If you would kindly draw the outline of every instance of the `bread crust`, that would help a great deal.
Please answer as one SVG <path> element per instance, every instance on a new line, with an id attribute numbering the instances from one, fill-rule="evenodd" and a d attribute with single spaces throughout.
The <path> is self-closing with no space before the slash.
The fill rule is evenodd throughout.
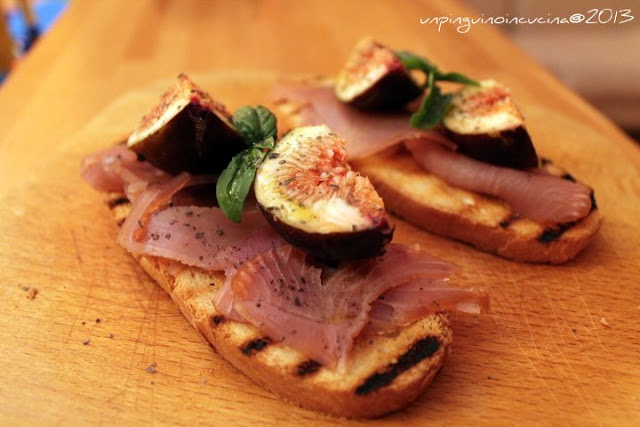
<path id="1" fill-rule="evenodd" d="M 142 267 L 171 297 L 186 318 L 220 355 L 255 382 L 287 401 L 305 408 L 344 418 L 373 418 L 401 409 L 416 399 L 429 384 L 442 366 L 450 350 L 452 332 L 447 315 L 443 313 L 434 314 L 399 330 L 396 334 L 375 336 L 357 339 L 346 366 L 342 369 L 323 366 L 300 353 L 265 336 L 255 327 L 228 319 L 217 312 L 212 301 L 225 280 L 223 274 L 186 266 L 177 262 L 156 257 L 133 255 Z M 122 224 L 129 210 L 129 205 L 121 195 L 112 195 L 107 202 L 118 224 Z"/>

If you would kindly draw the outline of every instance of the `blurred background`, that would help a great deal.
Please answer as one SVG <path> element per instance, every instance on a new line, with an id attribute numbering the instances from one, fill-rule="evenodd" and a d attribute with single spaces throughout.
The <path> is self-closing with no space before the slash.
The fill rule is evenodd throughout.
<path id="1" fill-rule="evenodd" d="M 614 24 L 612 19 L 606 24 L 574 25 L 505 25 L 500 27 L 511 39 L 559 77 L 565 83 L 638 140 L 640 136 L 640 53 L 640 0 L 578 0 L 568 1 L 546 0 L 464 0 L 468 5 L 484 16 L 539 17 L 568 17 L 577 12 L 589 16 L 595 13 L 589 10 L 596 9 L 600 12 L 600 21 L 607 22 L 609 18 L 609 11 L 629 10 L 634 19 L 625 24 Z"/>
<path id="2" fill-rule="evenodd" d="M 40 34 L 44 33 L 55 21 L 58 16 L 62 13 L 68 4 L 68 0 L 0 0 L 0 10 L 3 18 L 0 27 L 0 73 L 9 71 L 15 60 L 19 58 L 29 50 Z"/>
<path id="3" fill-rule="evenodd" d="M 568 17 L 577 12 L 589 17 L 593 8 L 600 10 L 599 20 L 605 22 L 609 20 L 609 11 L 629 10 L 634 19 L 622 25 L 612 23 L 587 25 L 501 25 L 500 29 L 522 48 L 557 75 L 559 79 L 572 88 L 636 139 L 640 139 L 640 21 L 640 0 L 578 0 L 568 1 L 546 0 L 462 0 L 482 17 Z M 0 27 L 0 81 L 9 73 L 11 69 L 47 29 L 52 25 L 68 4 L 69 0 L 0 0 L 0 9 L 3 18 Z"/>

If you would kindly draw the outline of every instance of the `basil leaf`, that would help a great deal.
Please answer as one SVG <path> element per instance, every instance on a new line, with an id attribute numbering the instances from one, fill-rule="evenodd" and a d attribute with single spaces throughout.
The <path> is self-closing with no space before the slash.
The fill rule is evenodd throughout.
<path id="1" fill-rule="evenodd" d="M 448 94 L 443 95 L 440 90 L 435 84 L 435 72 L 431 72 L 428 77 L 427 82 L 429 93 L 424 99 L 419 110 L 411 116 L 410 123 L 412 127 L 426 130 L 435 127 L 442 119 L 454 95 Z"/>
<path id="2" fill-rule="evenodd" d="M 478 82 L 460 73 L 454 72 L 448 72 L 450 73 L 441 74 L 435 78 L 439 81 L 446 81 L 460 83 L 468 85 L 479 86 Z"/>
<path id="3" fill-rule="evenodd" d="M 404 66 L 409 70 L 420 70 L 427 76 L 433 73 L 435 81 L 447 81 L 478 86 L 479 84 L 474 80 L 460 73 L 455 72 L 443 73 L 433 64 L 426 59 L 407 51 L 395 51 L 396 54 Z M 427 80 L 424 85 L 426 89 L 428 84 Z"/>
<path id="4" fill-rule="evenodd" d="M 220 174 L 216 184 L 216 197 L 220 208 L 227 217 L 236 222 L 239 222 L 241 218 L 242 205 L 240 205 L 240 209 L 237 208 L 238 204 L 232 192 L 232 186 L 241 163 L 244 152 L 241 152 L 232 158 L 226 169 Z"/>
<path id="5" fill-rule="evenodd" d="M 241 220 L 244 203 L 252 185 L 255 175 L 257 169 L 268 152 L 259 147 L 250 147 L 233 157 L 226 169 L 222 172 L 218 179 L 216 186 L 216 195 L 218 202 L 220 208 L 227 217 L 233 221 L 240 222 Z M 271 142 L 271 147 L 273 147 L 273 138 L 270 138 Z"/>
<path id="6" fill-rule="evenodd" d="M 428 95 L 424 98 L 419 110 L 411 116 L 410 123 L 412 127 L 426 130 L 434 127 L 441 121 L 447 110 L 454 95 L 448 94 L 443 94 L 438 86 L 434 85 L 438 81 L 447 81 L 471 85 L 479 85 L 476 81 L 460 73 L 455 72 L 443 73 L 434 65 L 424 58 L 407 51 L 397 51 L 396 54 L 404 66 L 409 70 L 419 70 L 425 73 L 427 78 L 423 86 L 424 90 L 428 88 Z"/>
<path id="7" fill-rule="evenodd" d="M 424 72 L 426 77 L 427 76 L 432 73 L 434 73 L 439 76 L 440 72 L 436 66 L 431 63 L 425 58 L 416 55 L 410 52 L 406 51 L 396 51 L 395 53 L 398 57 L 404 66 L 409 70 L 417 69 Z"/>
<path id="8" fill-rule="evenodd" d="M 275 140 L 274 137 L 270 137 L 259 143 L 254 144 L 254 147 L 263 149 L 267 152 L 273 149 L 275 144 Z M 259 166 L 259 165 L 260 164 L 256 165 Z"/>
<path id="9" fill-rule="evenodd" d="M 216 195 L 219 206 L 227 218 L 239 223 L 241 220 L 244 203 L 253 183 L 257 169 L 264 159 L 266 155 L 274 146 L 277 133 L 277 124 L 276 117 L 266 108 L 262 106 L 244 106 L 237 110 L 233 116 L 233 124 L 249 147 L 234 156 L 219 177 L 216 186 Z"/>
<path id="10" fill-rule="evenodd" d="M 250 146 L 263 141 L 269 138 L 275 138 L 277 131 L 277 121 L 275 116 L 266 108 L 262 106 L 250 107 L 252 106 L 243 106 L 234 113 L 233 118 L 233 124 L 244 139 L 246 144 Z"/>

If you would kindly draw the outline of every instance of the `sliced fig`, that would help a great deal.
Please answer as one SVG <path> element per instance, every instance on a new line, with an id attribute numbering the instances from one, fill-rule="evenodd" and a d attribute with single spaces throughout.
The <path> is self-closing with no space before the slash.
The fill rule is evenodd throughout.
<path id="1" fill-rule="evenodd" d="M 336 78 L 335 92 L 338 99 L 355 107 L 363 109 L 380 110 L 387 110 L 399 108 L 421 95 L 423 91 L 404 66 L 396 54 L 390 49 L 370 38 L 365 38 L 358 43 L 350 55 L 345 65 Z"/>
<path id="2" fill-rule="evenodd" d="M 524 124 L 524 118 L 514 102 L 508 89 L 501 84 L 493 80 L 480 81 L 480 86 L 467 86 L 455 94 L 450 107 L 442 120 L 442 124 L 448 136 L 458 144 L 460 152 L 478 160 L 498 165 L 520 169 L 538 167 L 538 156 Z"/>
<path id="3" fill-rule="evenodd" d="M 325 260 L 342 260 L 374 257 L 384 253 L 384 248 L 392 240 L 393 230 L 389 223 L 382 200 L 375 190 L 369 179 L 354 172 L 346 162 L 346 142 L 337 136 L 325 125 L 295 128 L 280 139 L 257 170 L 254 187 L 256 199 L 266 218 L 287 241 Z"/>
<path id="4" fill-rule="evenodd" d="M 180 74 L 177 81 L 162 96 L 159 104 L 143 117 L 140 123 L 128 139 L 128 147 L 162 170 L 174 174 L 184 171 L 195 173 L 216 173 L 224 169 L 233 155 L 245 148 L 242 138 L 231 123 L 231 115 L 222 104 L 214 100 L 185 74 Z"/>

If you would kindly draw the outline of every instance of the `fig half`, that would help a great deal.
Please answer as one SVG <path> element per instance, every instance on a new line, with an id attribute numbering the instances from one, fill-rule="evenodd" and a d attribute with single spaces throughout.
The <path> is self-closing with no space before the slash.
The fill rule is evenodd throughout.
<path id="1" fill-rule="evenodd" d="M 371 38 L 365 38 L 358 43 L 350 55 L 346 64 L 339 73 L 336 79 L 335 94 L 340 101 L 361 109 L 382 110 L 388 110 L 400 108 L 423 93 L 423 91 L 394 52 Z"/>
<path id="2" fill-rule="evenodd" d="M 458 144 L 458 151 L 478 160 L 502 166 L 520 169 L 533 168 L 538 166 L 538 156 L 524 124 L 524 118 L 515 104 L 508 89 L 501 84 L 493 80 L 480 81 L 480 86 L 467 86 L 454 95 L 449 109 L 443 118 L 442 125 L 449 137 Z"/>
<path id="3" fill-rule="evenodd" d="M 180 74 L 177 81 L 163 94 L 159 103 L 144 117 L 128 139 L 128 147 L 155 166 L 173 175 L 185 171 L 196 173 L 217 173 L 226 167 L 232 156 L 245 148 L 242 137 L 235 129 L 231 121 L 231 115 L 222 104 L 214 100 L 185 74 Z"/>
<path id="4" fill-rule="evenodd" d="M 295 128 L 280 139 L 257 170 L 254 186 L 256 199 L 266 218 L 272 225 L 288 242 L 309 252 L 322 259 L 334 261 L 374 257 L 383 254 L 385 246 L 392 240 L 393 230 L 388 221 L 383 202 L 368 179 L 351 170 L 346 161 L 346 142 L 337 136 L 325 125 Z"/>

